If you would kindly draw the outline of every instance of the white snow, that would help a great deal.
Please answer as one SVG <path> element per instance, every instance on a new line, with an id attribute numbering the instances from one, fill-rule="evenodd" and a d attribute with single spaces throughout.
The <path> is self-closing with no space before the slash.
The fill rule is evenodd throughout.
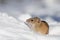
<path id="1" fill-rule="evenodd" d="M 40 35 L 30 30 L 29 27 L 27 25 L 25 25 L 25 23 L 24 23 L 25 21 L 23 21 L 31 17 L 31 16 L 27 14 L 24 15 L 22 15 L 20 17 L 17 18 L 21 21 L 18 21 L 17 19 L 11 16 L 8 16 L 8 14 L 5 13 L 0 13 L 0 40 L 60 40 L 60 27 L 59 26 L 60 26 L 60 23 L 58 23 L 56 22 L 56 23 L 54 23 L 55 21 L 52 21 L 53 19 L 52 18 L 47 18 L 45 20 L 47 20 L 48 24 L 50 20 L 50 23 L 53 23 L 54 25 L 50 24 L 50 34 L 49 35 L 44 35 L 44 36 L 43 35 Z M 48 19 L 48 20 L 47 19 Z"/>
<path id="2" fill-rule="evenodd" d="M 23 14 L 21 15 L 17 18 L 21 21 L 24 21 L 25 23 L 26 19 L 31 18 L 31 15 L 27 14 Z"/>

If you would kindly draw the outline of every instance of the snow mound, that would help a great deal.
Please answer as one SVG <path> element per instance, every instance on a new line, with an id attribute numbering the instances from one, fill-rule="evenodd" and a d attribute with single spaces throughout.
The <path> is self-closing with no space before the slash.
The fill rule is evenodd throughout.
<path id="1" fill-rule="evenodd" d="M 27 25 L 24 24 L 24 20 L 25 22 L 26 18 L 30 18 L 32 16 L 25 14 L 27 15 L 19 15 L 21 16 L 17 18 L 20 20 L 19 22 L 18 20 L 11 16 L 8 16 L 7 13 L 0 13 L 0 40 L 60 40 L 60 36 L 56 35 L 51 35 L 43 36 L 36 33 L 30 30 Z M 57 30 L 59 28 L 55 28 L 57 27 L 55 26 L 56 27 L 51 30 L 56 29 Z M 22 21 L 21 23 L 21 19 Z M 52 23 L 53 23 L 53 22 L 52 21 Z M 51 25 L 50 24 L 50 26 L 51 26 Z M 52 31 L 52 33 L 53 33 L 53 32 Z"/>

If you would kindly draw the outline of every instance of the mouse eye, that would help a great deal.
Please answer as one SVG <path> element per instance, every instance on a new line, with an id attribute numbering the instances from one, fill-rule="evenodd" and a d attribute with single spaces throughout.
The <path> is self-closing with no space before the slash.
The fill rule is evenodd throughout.
<path id="1" fill-rule="evenodd" d="M 33 21 L 32 19 L 31 21 Z"/>

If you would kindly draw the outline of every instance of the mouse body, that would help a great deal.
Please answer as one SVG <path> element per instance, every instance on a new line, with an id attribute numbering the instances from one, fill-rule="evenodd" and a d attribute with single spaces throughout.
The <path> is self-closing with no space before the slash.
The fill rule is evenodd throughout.
<path id="1" fill-rule="evenodd" d="M 26 20 L 26 22 L 30 29 L 34 30 L 34 31 L 39 33 L 45 35 L 49 33 L 49 26 L 47 22 L 46 21 L 42 21 L 40 18 L 36 17 L 32 18 L 30 18 Z"/>

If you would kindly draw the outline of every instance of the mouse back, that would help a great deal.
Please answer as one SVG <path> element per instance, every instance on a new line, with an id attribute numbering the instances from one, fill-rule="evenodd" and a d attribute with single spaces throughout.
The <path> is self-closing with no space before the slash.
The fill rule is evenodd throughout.
<path id="1" fill-rule="evenodd" d="M 45 27 L 47 27 L 47 31 L 46 34 L 50 33 L 49 32 L 49 26 L 47 22 L 46 21 L 42 21 L 40 22 L 44 23 Z"/>
<path id="2" fill-rule="evenodd" d="M 40 21 L 43 22 L 49 29 L 49 26 L 47 22 L 45 21 Z"/>

